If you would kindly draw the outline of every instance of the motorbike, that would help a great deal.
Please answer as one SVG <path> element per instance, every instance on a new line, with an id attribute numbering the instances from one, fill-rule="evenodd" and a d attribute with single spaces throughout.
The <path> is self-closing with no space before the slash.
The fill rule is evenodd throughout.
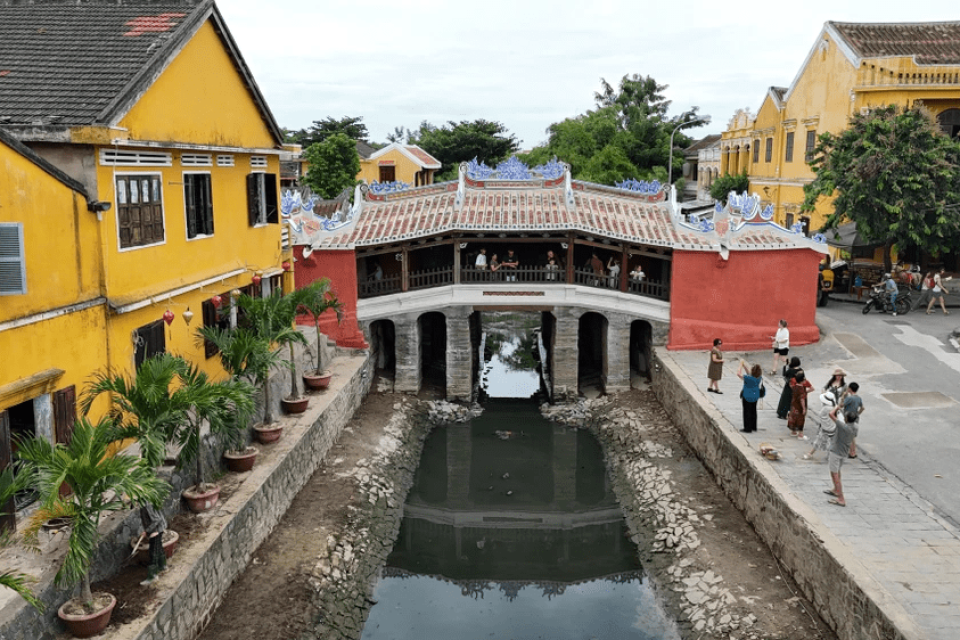
<path id="1" fill-rule="evenodd" d="M 910 289 L 909 287 L 898 287 L 898 293 L 896 301 L 896 308 L 891 304 L 890 299 L 884 289 L 884 284 L 873 286 L 868 300 L 862 309 L 862 313 L 866 314 L 875 308 L 882 313 L 891 312 L 895 312 L 899 315 L 904 315 L 910 311 L 912 304 Z"/>

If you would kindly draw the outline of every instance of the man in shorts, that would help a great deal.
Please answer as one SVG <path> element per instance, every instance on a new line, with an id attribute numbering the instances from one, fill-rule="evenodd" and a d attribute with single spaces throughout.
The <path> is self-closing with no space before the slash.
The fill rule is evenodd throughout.
<path id="1" fill-rule="evenodd" d="M 863 412 L 864 408 L 862 398 L 858 395 L 859 387 L 858 383 L 854 381 L 850 383 L 842 397 L 840 406 L 843 414 L 850 413 L 854 414 L 859 417 Z M 854 438 L 850 444 L 848 455 L 849 458 L 857 458 L 856 442 Z"/>
<path id="2" fill-rule="evenodd" d="M 833 485 L 833 490 L 825 490 L 826 494 L 832 496 L 828 502 L 845 508 L 846 504 L 842 489 L 841 470 L 844 460 L 848 454 L 849 448 L 858 431 L 858 415 L 854 412 L 845 412 L 842 418 L 837 415 L 840 410 L 839 406 L 830 411 L 830 417 L 837 426 L 831 447 L 828 452 L 828 465 Z"/>

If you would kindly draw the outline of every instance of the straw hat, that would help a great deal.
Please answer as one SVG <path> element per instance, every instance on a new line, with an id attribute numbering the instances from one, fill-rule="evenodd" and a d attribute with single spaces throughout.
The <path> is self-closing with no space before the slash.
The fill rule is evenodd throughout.
<path id="1" fill-rule="evenodd" d="M 844 378 L 847 374 L 843 369 L 838 367 L 834 370 L 833 375 L 836 376 L 844 376 Z"/>

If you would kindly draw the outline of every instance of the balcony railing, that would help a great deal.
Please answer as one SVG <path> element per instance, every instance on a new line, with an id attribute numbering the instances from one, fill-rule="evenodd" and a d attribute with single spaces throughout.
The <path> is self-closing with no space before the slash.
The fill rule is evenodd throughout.
<path id="1" fill-rule="evenodd" d="M 566 285 L 566 269 L 548 269 L 538 266 L 522 266 L 516 269 L 484 270 L 466 266 L 460 270 L 460 285 L 489 285 L 517 283 L 555 284 Z M 413 291 L 454 284 L 454 271 L 452 267 L 412 271 L 408 275 L 408 290 Z M 402 277 L 398 275 L 385 276 L 378 280 L 372 278 L 359 283 L 359 298 L 363 299 L 403 292 Z M 640 296 L 669 301 L 669 288 L 663 282 L 646 279 L 638 280 L 628 278 L 626 292 Z M 589 269 L 573 269 L 573 284 L 615 290 L 620 290 L 620 275 L 613 278 L 608 275 L 599 275 Z"/>

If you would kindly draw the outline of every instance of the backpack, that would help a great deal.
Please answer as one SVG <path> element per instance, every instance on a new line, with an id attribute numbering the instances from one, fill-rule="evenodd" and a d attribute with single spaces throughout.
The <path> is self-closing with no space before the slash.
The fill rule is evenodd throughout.
<path id="1" fill-rule="evenodd" d="M 926 284 L 927 288 L 931 290 L 936 286 L 934 278 L 931 277 L 926 279 Z"/>

